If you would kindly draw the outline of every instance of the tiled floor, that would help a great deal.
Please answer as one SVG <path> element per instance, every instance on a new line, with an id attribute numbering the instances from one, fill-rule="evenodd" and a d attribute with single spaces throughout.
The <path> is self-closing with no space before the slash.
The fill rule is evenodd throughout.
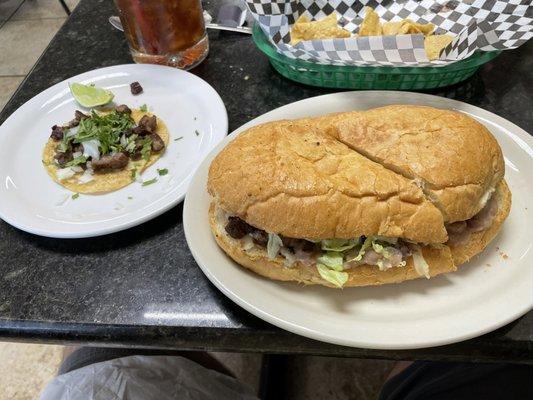
<path id="1" fill-rule="evenodd" d="M 67 17 L 59 2 L 55 0 L 0 0 L 0 109 L 2 109 L 25 76 L 30 70 L 55 34 Z M 76 6 L 79 0 L 68 0 L 67 3 L 72 10 Z"/>
<path id="2" fill-rule="evenodd" d="M 57 31 L 66 20 L 67 16 L 57 0 L 0 0 L 0 109 L 2 109 L 39 57 Z M 31 344 L 0 342 L 0 400 L 25 400 L 36 399 L 44 386 L 55 374 L 62 358 L 63 346 L 50 346 Z M 78 0 L 66 0 L 71 10 L 77 5 Z"/>
<path id="3" fill-rule="evenodd" d="M 5 105 L 57 31 L 66 19 L 66 15 L 57 0 L 0 0 L 0 110 Z M 317 357 L 295 357 L 289 364 L 289 389 L 288 398 L 297 400 L 304 399 L 375 399 L 381 384 L 391 368 L 393 363 L 386 361 L 340 359 Z M 55 374 L 61 360 L 64 347 L 42 345 L 0 342 L 0 400 L 17 400 L 36 399 L 44 386 Z M 234 374 L 252 387 L 258 387 L 261 359 L 260 355 L 217 353 L 214 355 L 223 362 Z M 72 10 L 79 0 L 66 0 Z"/>

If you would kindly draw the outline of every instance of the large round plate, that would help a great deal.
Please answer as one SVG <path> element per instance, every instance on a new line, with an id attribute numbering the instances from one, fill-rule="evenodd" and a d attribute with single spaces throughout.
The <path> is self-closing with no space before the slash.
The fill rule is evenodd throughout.
<path id="1" fill-rule="evenodd" d="M 465 103 L 434 96 L 413 93 L 376 91 L 372 92 L 346 92 L 306 99 L 274 110 L 246 124 L 220 143 L 199 167 L 191 182 L 184 206 L 184 227 L 188 244 L 197 262 L 209 279 L 228 297 L 253 314 L 273 324 L 292 332 L 318 340 L 349 346 L 383 349 L 407 349 L 441 345 L 468 339 L 495 329 L 526 313 L 533 306 L 533 269 L 531 265 L 531 236 L 528 231 L 533 224 L 531 202 L 533 197 L 532 148 L 533 140 L 524 130 L 496 115 Z M 287 118 L 295 118 L 339 111 L 358 110 L 398 103 L 424 105 L 457 110 L 470 114 L 488 127 L 498 140 L 504 152 L 506 164 L 506 178 L 513 193 L 513 206 L 509 217 L 499 235 L 478 258 L 463 266 L 457 272 L 428 280 L 424 279 L 378 287 L 350 288 L 339 290 L 271 281 L 249 272 L 232 261 L 217 245 L 211 233 L 207 216 L 210 199 L 206 191 L 208 168 L 215 155 L 237 134 L 248 127 L 269 121 Z"/>
<path id="2" fill-rule="evenodd" d="M 200 162 L 227 133 L 227 115 L 223 102 L 213 88 L 203 80 L 190 73 L 164 66 L 128 64 L 103 68 L 78 75 L 52 86 L 27 102 L 11 115 L 0 128 L 0 218 L 22 230 L 45 236 L 64 238 L 76 238 L 100 235 L 122 230 L 149 220 L 169 209 L 183 199 L 193 172 Z M 69 191 L 52 181 L 42 165 L 42 152 L 50 133 L 50 126 L 71 120 L 75 109 L 83 109 L 75 101 L 67 88 L 69 82 L 90 83 L 111 90 L 115 95 L 114 103 L 138 108 L 144 104 L 167 124 L 170 134 L 169 146 L 161 158 L 141 175 L 145 181 L 157 176 L 158 183 L 144 187 L 139 183 L 134 183 L 117 191 L 102 195 L 82 195 L 73 201 Z M 128 85 L 134 81 L 139 81 L 145 90 L 141 95 L 133 96 Z M 158 177 L 157 168 L 168 168 L 169 175 Z"/>

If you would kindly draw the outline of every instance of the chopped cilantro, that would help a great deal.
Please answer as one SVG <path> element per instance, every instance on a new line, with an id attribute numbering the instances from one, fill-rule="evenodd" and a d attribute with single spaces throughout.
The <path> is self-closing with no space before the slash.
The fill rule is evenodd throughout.
<path id="1" fill-rule="evenodd" d="M 168 169 L 166 168 L 162 169 L 157 169 L 158 174 L 161 176 L 167 175 L 168 173 Z"/>
<path id="2" fill-rule="evenodd" d="M 141 152 L 142 158 L 146 161 L 150 160 L 149 159 L 151 154 L 151 150 L 152 140 L 150 137 L 146 137 L 139 141 L 142 146 Z"/>
<path id="3" fill-rule="evenodd" d="M 129 199 L 127 200 L 131 200 L 134 198 L 131 196 L 126 197 Z"/>
<path id="4" fill-rule="evenodd" d="M 140 111 L 145 112 L 149 111 L 148 110 L 148 108 L 146 104 L 144 104 L 140 106 Z"/>
<path id="5" fill-rule="evenodd" d="M 71 196 L 72 200 L 75 200 L 76 199 L 80 196 L 79 193 L 76 193 Z"/>
<path id="6" fill-rule="evenodd" d="M 153 179 L 146 181 L 145 180 L 142 184 L 143 187 L 146 186 L 153 184 L 156 182 L 157 182 L 157 178 L 153 178 Z"/>
<path id="7" fill-rule="evenodd" d="M 87 161 L 87 157 L 83 155 L 82 155 L 78 157 L 77 157 L 70 161 L 64 164 L 63 167 L 70 167 L 82 164 L 86 162 Z"/>
<path id="8" fill-rule="evenodd" d="M 82 143 L 91 140 L 98 140 L 99 144 L 99 149 L 103 156 L 113 151 L 122 151 L 122 146 L 120 143 L 120 138 L 123 132 L 133 127 L 136 124 L 129 114 L 123 113 L 118 113 L 115 111 L 105 115 L 99 115 L 93 110 L 90 117 L 80 121 L 77 133 L 72 137 L 75 143 Z"/>
<path id="9" fill-rule="evenodd" d="M 134 180 L 135 180 L 137 175 L 137 171 L 136 169 L 132 169 L 131 172 L 131 179 Z"/>
<path id="10" fill-rule="evenodd" d="M 182 137 L 184 136 L 181 136 L 175 139 L 174 140 L 174 141 L 178 141 L 184 138 Z"/>
<path id="11" fill-rule="evenodd" d="M 200 134 L 198 130 L 195 130 L 196 137 L 197 136 L 201 135 Z"/>

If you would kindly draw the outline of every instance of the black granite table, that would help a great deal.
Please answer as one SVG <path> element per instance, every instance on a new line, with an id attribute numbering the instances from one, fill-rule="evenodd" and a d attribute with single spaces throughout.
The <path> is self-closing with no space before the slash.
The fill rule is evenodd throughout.
<path id="1" fill-rule="evenodd" d="M 99 238 L 72 240 L 58 240 L 35 236 L 18 230 L 0 221 L 0 337 L 9 340 L 202 350 L 311 354 L 398 359 L 497 360 L 530 363 L 533 359 L 533 312 L 501 329 L 481 337 L 454 345 L 410 351 L 381 351 L 350 348 L 321 343 L 288 333 L 259 320 L 234 304 L 209 283 L 195 263 L 186 245 L 182 224 L 182 206 L 180 205 L 158 218 L 134 229 Z M 211 51 L 207 60 L 192 72 L 206 80 L 219 92 L 227 107 L 230 131 L 259 115 L 290 102 L 333 91 L 300 85 L 282 78 L 269 65 L 268 61 L 254 46 L 249 36 L 224 32 L 210 32 Z M 110 0 L 82 0 L 35 66 L 0 116 L 0 124 L 19 106 L 42 90 L 73 75 L 99 67 L 132 62 L 122 33 L 112 29 L 106 19 L 116 12 Z M 486 66 L 466 83 L 433 93 L 467 102 L 497 113 L 529 131 L 533 131 L 533 41 L 518 50 L 507 52 Z M 214 5 L 205 1 L 207 10 Z"/>

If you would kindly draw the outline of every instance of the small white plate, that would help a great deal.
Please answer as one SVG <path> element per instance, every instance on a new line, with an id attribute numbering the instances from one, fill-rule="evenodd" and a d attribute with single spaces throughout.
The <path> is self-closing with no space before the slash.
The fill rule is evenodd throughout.
<path id="1" fill-rule="evenodd" d="M 10 116 L 0 128 L 0 218 L 18 228 L 39 235 L 61 238 L 79 238 L 107 234 L 137 225 L 155 217 L 174 206 L 183 199 L 193 172 L 202 160 L 227 133 L 227 114 L 222 100 L 211 86 L 191 73 L 168 67 L 143 64 L 129 64 L 103 68 L 81 74 L 54 85 L 28 101 Z M 155 184 L 143 187 L 135 182 L 117 191 L 101 195 L 80 195 L 75 201 L 70 197 L 73 193 L 51 180 L 42 164 L 42 152 L 53 125 L 67 122 L 72 119 L 76 109 L 82 110 L 70 93 L 68 86 L 70 82 L 89 83 L 111 90 L 115 95 L 114 104 L 126 104 L 133 108 L 138 108 L 144 104 L 167 124 L 170 134 L 169 145 L 160 159 L 142 174 L 143 181 L 158 177 Z M 131 95 L 129 84 L 134 81 L 139 81 L 144 90 L 141 95 Z M 158 176 L 157 168 L 168 168 L 168 175 Z"/>
<path id="2" fill-rule="evenodd" d="M 218 145 L 199 167 L 191 182 L 184 206 L 184 227 L 187 241 L 196 261 L 210 280 L 228 297 L 253 314 L 277 326 L 307 337 L 336 344 L 358 347 L 382 349 L 404 349 L 437 346 L 472 338 L 500 327 L 524 314 L 533 307 L 532 241 L 530 231 L 533 224 L 532 204 L 533 194 L 533 140 L 524 130 L 496 115 L 476 107 L 446 98 L 414 93 L 379 91 L 337 93 L 313 98 L 286 105 L 257 118 L 240 128 Z M 481 121 L 495 136 L 502 147 L 506 163 L 506 178 L 513 194 L 513 206 L 500 234 L 481 255 L 452 273 L 428 280 L 424 279 L 378 287 L 350 288 L 340 290 L 272 281 L 249 272 L 232 261 L 217 245 L 212 235 L 207 217 L 210 198 L 206 191 L 208 168 L 214 156 L 240 132 L 251 126 L 274 120 L 319 115 L 338 111 L 361 110 L 391 104 L 417 104 L 462 111 Z"/>

